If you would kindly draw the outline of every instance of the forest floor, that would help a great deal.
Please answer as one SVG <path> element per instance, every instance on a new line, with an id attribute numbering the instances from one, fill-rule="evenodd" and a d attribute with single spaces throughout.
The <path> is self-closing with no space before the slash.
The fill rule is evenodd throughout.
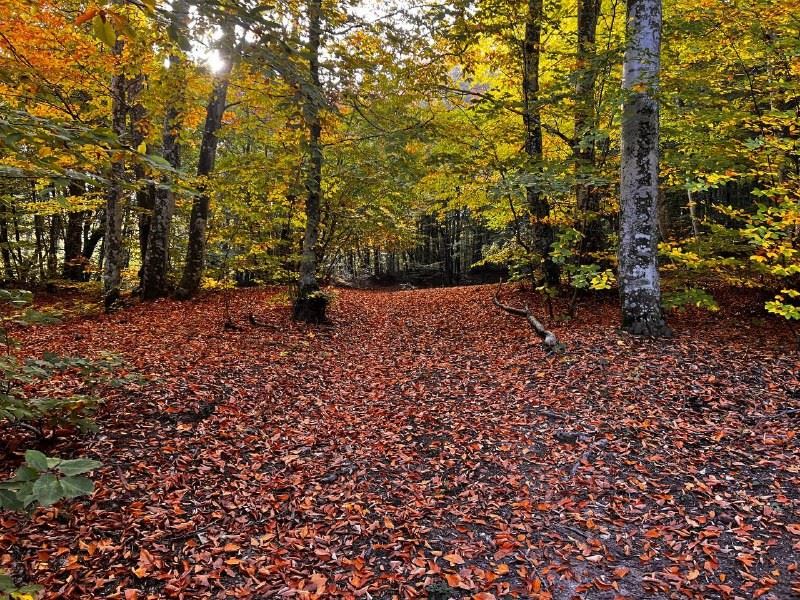
<path id="1" fill-rule="evenodd" d="M 491 599 L 800 598 L 800 359 L 785 328 L 764 318 L 757 301 L 731 294 L 716 315 L 692 311 L 670 318 L 676 337 L 665 342 L 633 338 L 617 331 L 617 304 L 610 298 L 581 303 L 576 320 L 552 327 L 568 348 L 565 354 L 546 356 L 524 322 L 492 306 L 492 286 L 406 291 L 338 291 L 328 327 L 293 324 L 276 290 L 246 290 L 209 295 L 190 302 L 162 301 L 21 331 L 24 351 L 92 355 L 104 349 L 124 355 L 129 369 L 149 377 L 149 385 L 110 391 L 97 419 L 99 432 L 50 444 L 44 451 L 59 456 L 89 456 L 102 460 L 95 495 L 23 516 L 0 512 L 0 568 L 45 586 L 48 598 L 374 598 Z M 8 429 L 0 446 L 0 476 L 12 471 L 27 440 Z M 238 331 L 222 328 L 226 309 L 237 319 Z M 505 298 L 521 305 L 520 291 L 508 291 Z"/>

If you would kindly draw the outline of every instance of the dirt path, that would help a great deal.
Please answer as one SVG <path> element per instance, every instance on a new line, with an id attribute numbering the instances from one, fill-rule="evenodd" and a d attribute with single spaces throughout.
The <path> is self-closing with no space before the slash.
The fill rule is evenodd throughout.
<path id="1" fill-rule="evenodd" d="M 104 349 L 123 353 L 131 365 L 154 380 L 143 390 L 115 392 L 99 417 L 100 432 L 75 447 L 52 448 L 52 453 L 95 455 L 105 462 L 94 497 L 23 518 L 0 515 L 0 565 L 46 586 L 50 598 L 492 598 L 792 598 L 800 537 L 800 456 L 794 419 L 783 411 L 800 406 L 798 355 L 780 353 L 779 338 L 763 337 L 769 348 L 752 348 L 739 320 L 707 320 L 691 314 L 673 322 L 679 337 L 669 342 L 638 341 L 614 331 L 614 305 L 596 304 L 559 333 L 570 349 L 564 356 L 546 357 L 523 324 L 491 307 L 492 288 L 478 287 L 402 292 L 339 292 L 330 327 L 312 328 L 292 324 L 267 291 L 236 292 L 230 304 L 242 330 L 222 330 L 224 303 L 219 295 L 184 304 L 165 301 L 104 317 L 31 330 L 26 347 L 84 354 Z M 253 311 L 267 327 L 253 327 L 245 318 Z"/>

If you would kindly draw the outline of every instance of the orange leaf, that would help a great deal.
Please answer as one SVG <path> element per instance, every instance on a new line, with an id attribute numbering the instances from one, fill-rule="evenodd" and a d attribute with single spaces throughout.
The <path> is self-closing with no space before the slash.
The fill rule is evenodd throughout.
<path id="1" fill-rule="evenodd" d="M 509 568 L 507 564 L 503 563 L 501 563 L 496 567 L 494 571 L 499 575 L 503 575 L 508 573 L 509 572 Z"/>
<path id="2" fill-rule="evenodd" d="M 79 26 L 91 20 L 98 14 L 99 10 L 97 7 L 90 7 L 82 14 L 75 19 L 75 25 Z"/>
<path id="3" fill-rule="evenodd" d="M 465 563 L 464 559 L 458 554 L 453 553 L 444 556 L 443 558 L 448 561 L 452 565 L 460 565 Z"/>

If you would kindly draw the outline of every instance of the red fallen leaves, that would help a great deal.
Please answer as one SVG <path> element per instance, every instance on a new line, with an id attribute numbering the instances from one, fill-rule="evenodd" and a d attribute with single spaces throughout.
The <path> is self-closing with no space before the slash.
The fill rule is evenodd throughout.
<path id="1" fill-rule="evenodd" d="M 290 323 L 285 307 L 269 305 L 269 291 L 231 293 L 231 311 L 241 320 L 242 331 L 223 330 L 224 297 L 217 295 L 182 304 L 166 301 L 134 307 L 118 314 L 26 330 L 26 350 L 86 354 L 105 349 L 123 353 L 136 369 L 153 377 L 153 383 L 140 391 L 113 390 L 99 417 L 100 433 L 52 449 L 52 453 L 102 458 L 95 496 L 24 517 L 0 514 L 0 567 L 46 587 L 46 598 L 426 598 L 432 584 L 447 584 L 460 599 L 597 597 L 788 598 L 800 588 L 796 558 L 800 549 L 800 452 L 790 411 L 800 406 L 798 355 L 783 352 L 782 335 L 729 310 L 730 320 L 696 313 L 673 319 L 677 339 L 653 343 L 616 333 L 617 306 L 598 302 L 582 307 L 577 319 L 557 331 L 570 352 L 546 358 L 524 326 L 491 306 L 492 288 L 475 287 L 393 293 L 342 291 L 332 308 L 333 326 L 313 328 Z M 253 312 L 272 327 L 249 327 L 246 316 Z M 19 458 L 6 454 L 1 470 L 11 472 Z M 748 304 L 738 296 L 730 305 L 742 314 Z"/>

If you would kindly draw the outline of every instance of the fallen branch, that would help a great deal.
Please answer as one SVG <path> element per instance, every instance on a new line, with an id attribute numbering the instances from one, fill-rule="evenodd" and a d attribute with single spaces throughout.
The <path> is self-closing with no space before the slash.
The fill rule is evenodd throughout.
<path id="1" fill-rule="evenodd" d="M 501 279 L 496 293 L 493 299 L 495 305 L 510 314 L 525 318 L 528 322 L 532 329 L 542 341 L 545 348 L 552 352 L 558 351 L 563 347 L 558 341 L 555 335 L 544 327 L 540 321 L 532 314 L 526 305 L 524 309 L 513 307 L 502 303 L 499 299 L 499 295 L 502 288 L 502 281 Z"/>

